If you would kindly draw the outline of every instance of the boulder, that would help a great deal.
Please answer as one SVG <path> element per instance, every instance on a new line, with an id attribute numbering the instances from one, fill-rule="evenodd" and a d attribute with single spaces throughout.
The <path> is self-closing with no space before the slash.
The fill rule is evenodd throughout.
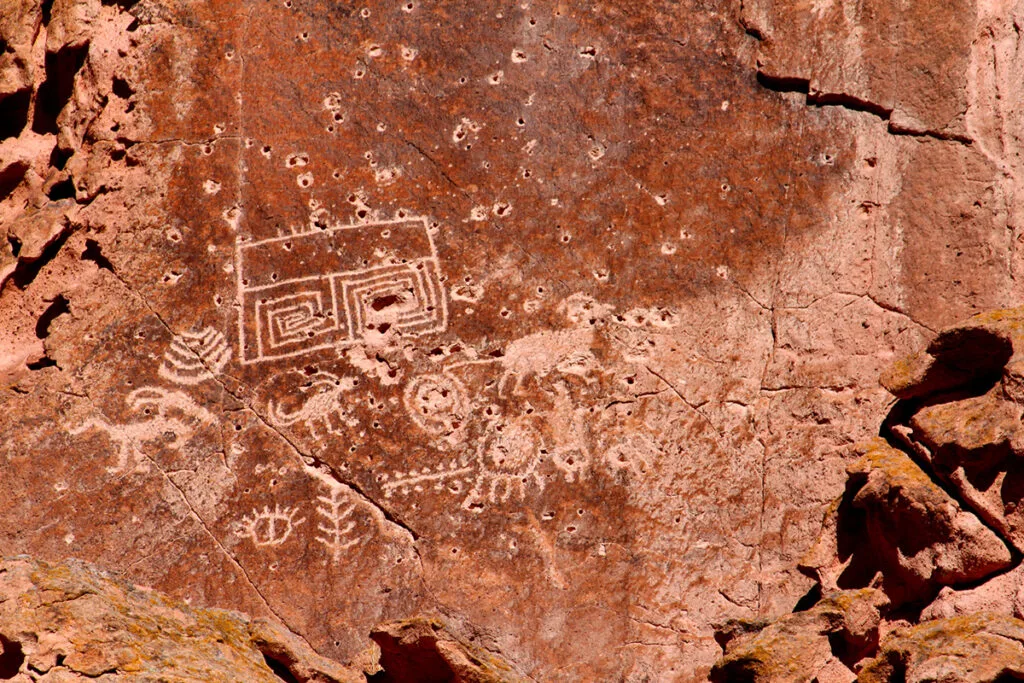
<path id="1" fill-rule="evenodd" d="M 445 681 L 453 683 L 511 683 L 527 680 L 515 674 L 505 662 L 483 649 L 459 641 L 436 619 L 418 617 L 383 624 L 372 630 L 370 636 L 380 648 L 380 664 L 384 671 L 373 678 L 376 683 L 431 683 L 435 681 Z"/>
<path id="2" fill-rule="evenodd" d="M 867 586 L 881 587 L 895 605 L 932 598 L 941 586 L 962 584 L 982 579 L 1009 566 L 1011 562 L 1011 552 L 997 535 L 935 483 L 907 454 L 890 446 L 881 438 L 860 445 L 861 457 L 849 466 L 846 492 L 827 512 L 821 538 L 801 563 L 802 569 L 820 582 L 825 590 Z"/>
<path id="3" fill-rule="evenodd" d="M 896 680 L 911 683 L 993 683 L 1024 678 L 1024 621 L 1000 615 L 981 613 L 933 621 L 896 631 L 883 641 L 878 656 L 864 665 L 857 679 L 857 683 L 889 683 Z"/>
<path id="4" fill-rule="evenodd" d="M 881 614 L 888 605 L 888 599 L 879 590 L 860 589 L 834 593 L 825 597 L 809 610 L 787 615 L 768 625 L 753 623 L 731 622 L 719 631 L 719 640 L 724 642 L 725 655 L 712 670 L 711 680 L 717 683 L 748 681 L 752 683 L 775 683 L 816 680 L 820 683 L 851 682 L 855 677 L 851 667 L 877 645 Z"/>
<path id="5" fill-rule="evenodd" d="M 366 680 L 360 673 L 318 655 L 305 641 L 281 625 L 262 619 L 253 619 L 234 611 L 195 608 L 155 591 L 129 584 L 88 564 L 73 560 L 51 565 L 20 556 L 0 564 L 0 679 L 26 682 L 31 680 L 61 682 L 98 679 L 106 682 L 150 680 L 179 681 L 279 683 L 283 680 L 316 683 L 356 683 Z"/>
<path id="6" fill-rule="evenodd" d="M 925 350 L 913 353 L 895 362 L 880 378 L 882 385 L 892 394 L 903 400 L 959 389 L 974 383 L 998 380 L 1004 369 L 1021 350 L 1024 337 L 1024 309 L 1018 308 L 986 312 L 941 330 Z"/>

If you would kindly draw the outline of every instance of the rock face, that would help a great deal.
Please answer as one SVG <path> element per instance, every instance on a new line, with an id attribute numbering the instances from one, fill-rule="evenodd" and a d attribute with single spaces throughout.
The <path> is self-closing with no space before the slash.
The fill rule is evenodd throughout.
<path id="1" fill-rule="evenodd" d="M 718 632 L 726 653 L 711 674 L 719 680 L 785 681 L 812 680 L 994 682 L 1024 677 L 1024 608 L 1020 543 L 1013 520 L 1021 496 L 1013 482 L 1020 470 L 1018 459 L 1023 454 L 1022 395 L 1016 391 L 1022 309 L 990 312 L 941 331 L 925 351 L 895 363 L 882 382 L 902 400 L 894 406 L 881 431 L 891 442 L 877 438 L 860 446 L 861 457 L 848 467 L 847 491 L 827 510 L 820 539 L 800 564 L 814 578 L 824 596 L 810 607 L 772 622 L 743 627 L 728 622 Z M 861 649 L 849 647 L 850 596 L 866 592 L 880 595 L 871 602 L 879 608 L 859 623 L 868 625 L 872 636 Z M 743 630 L 755 632 L 735 638 Z"/>
<path id="2" fill-rule="evenodd" d="M 1024 675 L 1024 621 L 999 615 L 977 614 L 969 616 L 939 620 L 894 632 L 884 643 L 878 656 L 866 664 L 857 680 L 862 683 L 886 683 L 897 680 L 913 683 L 923 683 L 932 681 L 972 683 L 982 683 L 1018 679 Z"/>
<path id="3" fill-rule="evenodd" d="M 323 683 L 353 683 L 366 680 L 361 672 L 347 669 L 316 654 L 302 638 L 262 619 L 251 620 L 239 613 L 213 609 L 197 609 L 147 589 L 141 589 L 113 578 L 79 561 L 53 565 L 16 558 L 0 565 L 0 679 L 17 681 L 166 680 L 223 682 L 243 680 L 264 683 L 278 683 L 282 680 Z"/>
<path id="4" fill-rule="evenodd" d="M 1011 552 L 999 537 L 945 492 L 905 453 L 889 446 L 879 438 L 861 445 L 862 456 L 848 467 L 847 493 L 830 508 L 822 537 L 801 564 L 827 591 L 878 583 L 893 604 L 899 605 L 933 597 L 938 587 L 970 583 L 987 577 L 1011 565 Z"/>
<path id="5" fill-rule="evenodd" d="M 22 557 L 0 562 L 0 679 L 18 681 L 177 681 L 279 683 L 386 683 L 396 681 L 407 683 L 513 683 L 524 679 L 499 657 L 459 640 L 438 620 L 419 618 L 379 625 L 369 635 L 380 646 L 374 649 L 367 638 L 362 670 L 348 668 L 317 654 L 304 639 L 276 623 L 227 610 L 195 608 L 148 588 L 137 587 L 77 560 L 52 565 Z"/>
<path id="6" fill-rule="evenodd" d="M 316 0 L 181 2 L 170 0 L 19 0 L 0 16 L 0 555 L 86 559 L 195 605 L 231 607 L 289 628 L 324 656 L 350 665 L 362 655 L 371 628 L 413 617 L 439 618 L 477 653 L 501 653 L 515 672 L 539 680 L 702 681 L 721 654 L 712 626 L 731 619 L 770 620 L 790 613 L 815 582 L 798 569 L 857 455 L 849 446 L 876 435 L 892 398 L 874 379 L 896 358 L 925 347 L 888 384 L 904 402 L 890 435 L 932 482 L 886 460 L 857 465 L 843 509 L 887 532 L 880 553 L 846 586 L 839 554 L 806 565 L 841 588 L 879 587 L 903 610 L 939 593 L 946 612 L 972 603 L 954 598 L 1021 552 L 1014 431 L 1021 389 L 1012 323 L 981 323 L 935 337 L 937 331 L 978 311 L 1024 305 L 1021 276 L 1024 7 L 1016 2 L 868 3 L 699 0 L 573 4 L 562 0 L 323 3 Z M 934 518 L 921 548 L 884 521 L 889 492 L 901 501 L 900 523 Z"/>
<path id="7" fill-rule="evenodd" d="M 881 616 L 880 609 L 889 606 L 888 598 L 880 591 L 871 588 L 829 594 L 808 610 L 785 616 L 769 625 L 734 623 L 721 630 L 719 639 L 725 650 L 725 657 L 712 669 L 711 680 L 716 682 L 749 681 L 817 680 L 821 683 L 853 680 L 853 675 L 843 662 L 855 662 L 877 649 Z"/>

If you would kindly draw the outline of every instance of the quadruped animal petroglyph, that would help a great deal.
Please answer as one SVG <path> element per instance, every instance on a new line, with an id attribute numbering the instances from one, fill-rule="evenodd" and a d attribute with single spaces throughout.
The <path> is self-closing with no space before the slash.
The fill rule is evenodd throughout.
<path id="1" fill-rule="evenodd" d="M 140 419 L 123 424 L 114 423 L 102 416 L 91 418 L 76 426 L 68 429 L 69 434 L 77 436 L 95 429 L 104 431 L 117 446 L 118 456 L 116 465 L 107 468 L 110 473 L 120 473 L 128 471 L 140 463 L 143 458 L 143 445 L 150 442 L 160 442 L 167 448 L 178 449 L 190 439 L 198 426 L 217 424 L 214 416 L 187 395 L 179 391 L 147 386 L 131 391 L 125 399 L 130 412 L 140 415 Z"/>
<path id="2" fill-rule="evenodd" d="M 316 373 L 309 381 L 300 386 L 299 391 L 304 399 L 297 409 L 290 411 L 280 403 L 276 403 L 272 400 L 268 402 L 268 411 L 271 422 L 280 427 L 289 426 L 300 422 L 304 424 L 314 438 L 321 439 L 321 432 L 328 434 L 337 433 L 339 426 L 350 421 L 346 416 L 343 406 L 344 395 L 354 389 L 358 382 L 354 378 L 348 377 L 341 378 L 328 372 L 321 371 Z"/>

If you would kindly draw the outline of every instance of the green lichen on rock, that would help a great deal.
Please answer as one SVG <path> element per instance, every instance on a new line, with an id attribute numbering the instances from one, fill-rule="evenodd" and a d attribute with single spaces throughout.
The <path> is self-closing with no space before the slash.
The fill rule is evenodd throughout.
<path id="1" fill-rule="evenodd" d="M 824 671 L 831 671 L 833 676 L 845 671 L 850 679 L 854 676 L 845 662 L 857 661 L 877 644 L 878 630 L 882 612 L 888 606 L 888 600 L 881 592 L 873 589 L 860 589 L 829 594 L 808 610 L 787 615 L 762 628 L 745 630 L 735 623 L 727 625 L 725 631 L 737 634 L 725 643 L 725 655 L 712 669 L 711 680 L 717 683 L 748 681 L 752 683 L 775 683 L 785 681 L 811 681 Z"/>

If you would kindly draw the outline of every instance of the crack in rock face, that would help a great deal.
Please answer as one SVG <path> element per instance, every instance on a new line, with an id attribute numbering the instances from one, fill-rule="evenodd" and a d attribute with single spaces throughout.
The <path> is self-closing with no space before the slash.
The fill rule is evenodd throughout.
<path id="1" fill-rule="evenodd" d="M 54 563 L 73 555 L 196 605 L 246 610 L 371 680 L 407 680 L 416 667 L 450 680 L 704 680 L 775 670 L 839 681 L 859 670 L 924 678 L 934 659 L 914 660 L 914 633 L 886 640 L 894 626 L 992 611 L 1015 619 L 1024 536 L 1016 461 L 1024 393 L 1017 350 L 1021 263 L 1022 13 L 1013 3 L 876 4 L 685 1 L 676 4 L 608 2 L 582 8 L 553 0 L 324 5 L 309 1 L 182 3 L 165 0 L 24 0 L 0 18 L 0 549 Z M 0 677 L 35 662 L 31 642 L 0 629 Z M 292 651 L 272 646 L 253 661 L 281 679 L 304 680 Z M 1014 627 L 1000 620 L 962 626 L 1001 653 Z M 788 638 L 786 653 L 756 658 Z"/>

